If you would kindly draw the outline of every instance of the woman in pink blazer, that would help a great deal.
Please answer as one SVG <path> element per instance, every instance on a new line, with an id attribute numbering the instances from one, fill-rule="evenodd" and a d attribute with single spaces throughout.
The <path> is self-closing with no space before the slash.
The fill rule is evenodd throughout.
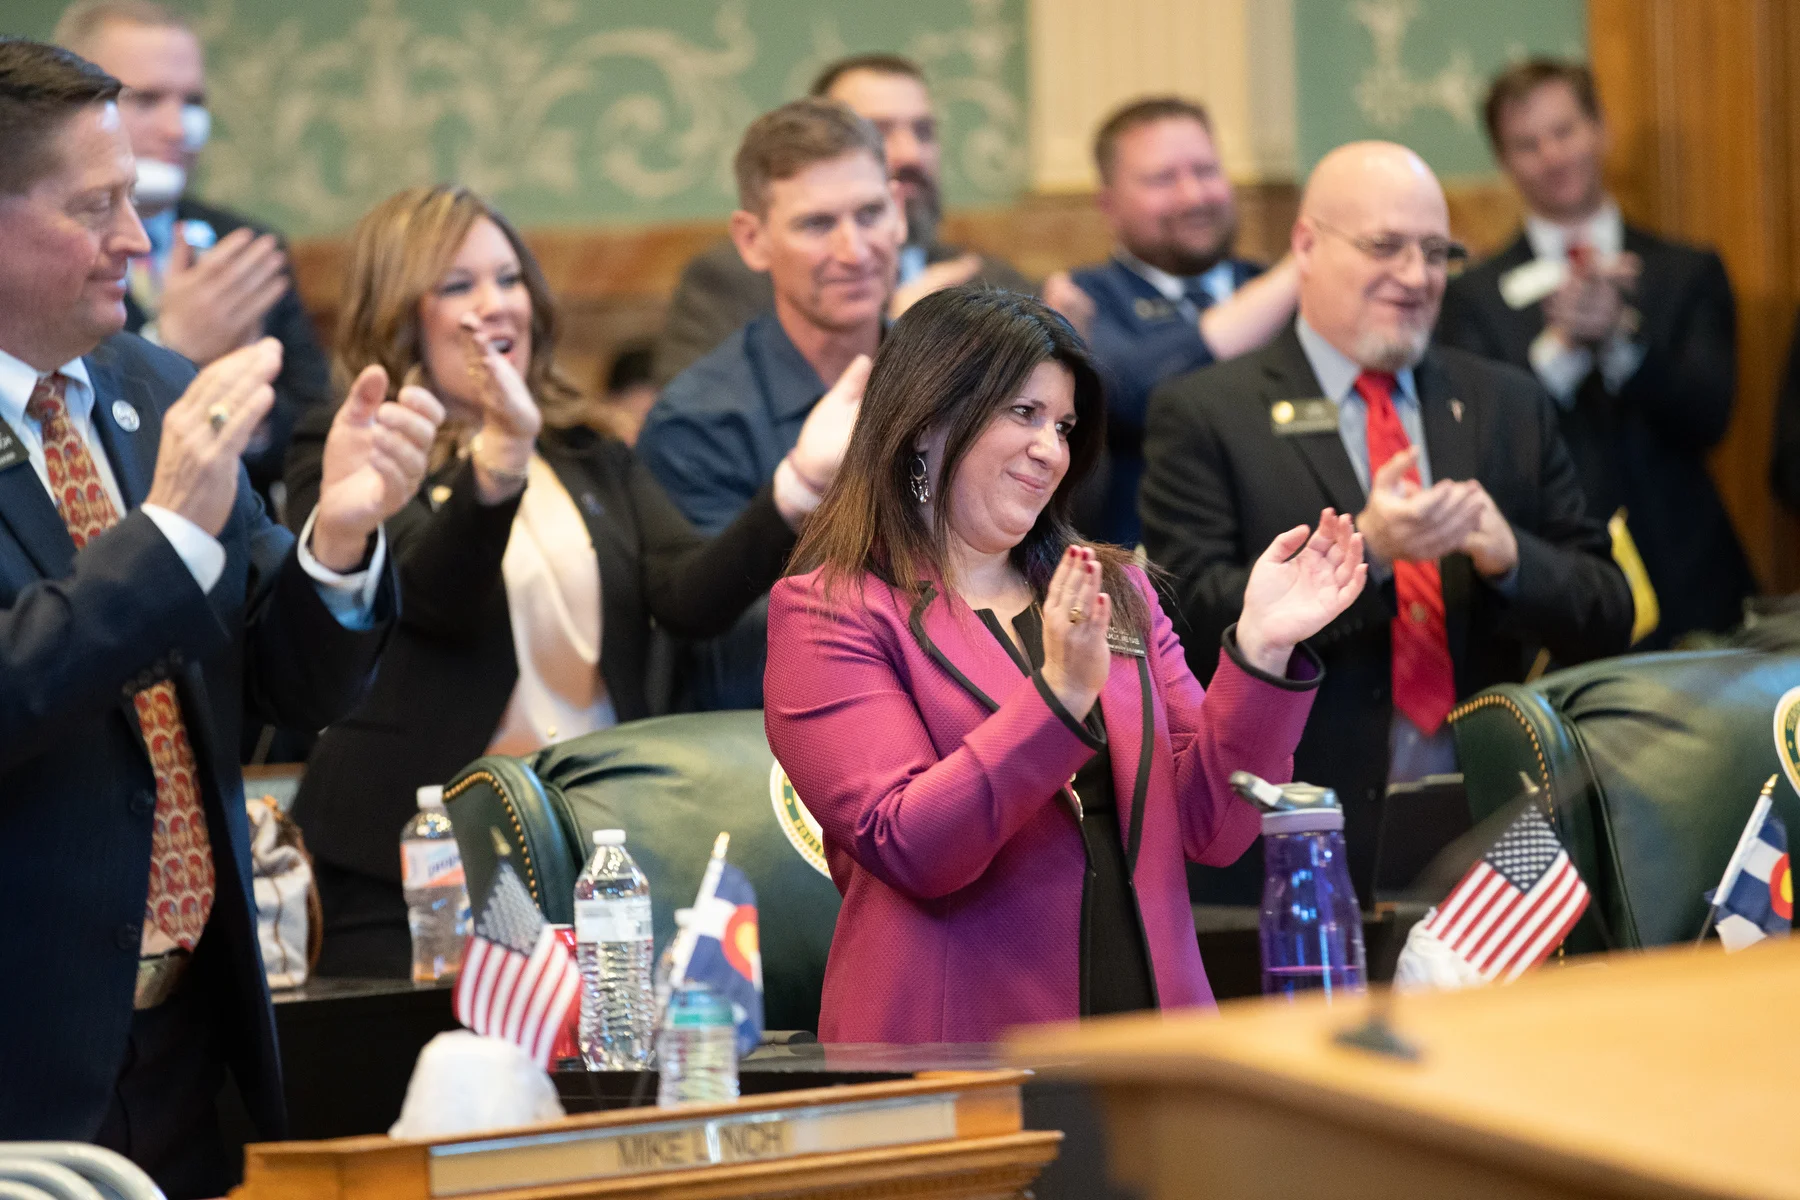
<path id="1" fill-rule="evenodd" d="M 765 723 L 772 748 L 821 826 L 834 880 L 844 898 L 825 975 L 820 1034 L 825 1042 L 992 1041 L 1009 1025 L 1120 1011 L 1212 1004 L 1188 901 L 1185 862 L 1230 863 L 1258 836 L 1258 814 L 1227 787 L 1235 768 L 1285 781 L 1322 669 L 1302 643 L 1358 595 L 1366 578 L 1360 535 L 1332 511 L 1278 538 L 1252 568 L 1241 620 L 1227 632 L 1210 694 L 1196 682 L 1145 574 L 1120 547 L 1080 545 L 1067 520 L 1073 492 L 1096 460 L 1104 435 L 1101 384 L 1082 342 L 1062 318 L 1030 297 L 969 287 L 942 291 L 916 304 L 891 330 L 876 361 L 842 470 L 795 552 L 796 571 L 771 592 Z"/>

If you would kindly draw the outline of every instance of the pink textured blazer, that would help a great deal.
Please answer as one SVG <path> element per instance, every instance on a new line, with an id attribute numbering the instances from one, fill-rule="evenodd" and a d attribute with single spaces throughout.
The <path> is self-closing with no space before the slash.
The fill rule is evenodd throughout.
<path id="1" fill-rule="evenodd" d="M 819 1036 L 827 1042 L 993 1041 L 1009 1026 L 1079 1017 L 1079 933 L 1086 855 L 1077 817 L 1061 789 L 1093 753 L 1074 721 L 1035 676 L 1028 678 L 965 602 L 930 589 L 918 605 L 876 578 L 834 589 L 828 606 L 815 573 L 781 580 L 771 592 L 765 698 L 768 741 L 822 829 L 833 879 L 844 897 L 826 970 Z M 1309 649 L 1294 656 L 1296 679 L 1274 679 L 1239 661 L 1231 631 L 1211 691 L 1205 693 L 1185 664 L 1181 645 L 1142 574 L 1132 572 L 1153 613 L 1148 647 L 1117 650 L 1101 697 L 1121 828 L 1160 1008 L 1213 1004 L 1199 953 L 1184 871 L 1187 860 L 1217 865 L 1233 862 L 1259 834 L 1259 817 L 1227 784 L 1236 768 L 1286 782 L 1320 671 Z"/>

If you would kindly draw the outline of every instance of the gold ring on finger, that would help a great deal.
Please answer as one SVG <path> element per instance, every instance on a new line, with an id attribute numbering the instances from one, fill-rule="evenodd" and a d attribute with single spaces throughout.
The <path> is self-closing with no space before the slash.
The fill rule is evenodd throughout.
<path id="1" fill-rule="evenodd" d="M 230 410 L 225 404 L 216 404 L 208 409 L 207 416 L 210 427 L 215 434 L 220 433 L 230 417 Z"/>
<path id="2" fill-rule="evenodd" d="M 1086 619 L 1081 607 L 1072 605 L 1068 611 L 1068 618 L 1071 624 L 1080 624 Z"/>

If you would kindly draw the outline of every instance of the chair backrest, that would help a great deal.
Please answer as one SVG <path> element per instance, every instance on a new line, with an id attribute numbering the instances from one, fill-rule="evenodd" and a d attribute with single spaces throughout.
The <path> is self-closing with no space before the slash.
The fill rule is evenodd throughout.
<path id="1" fill-rule="evenodd" d="M 731 834 L 729 861 L 744 871 L 757 891 L 767 1028 L 816 1030 L 824 968 L 840 900 L 790 790 L 784 794 L 758 710 L 675 715 L 634 722 L 546 748 L 522 759 L 490 755 L 474 762 L 446 786 L 447 808 L 455 827 L 474 911 L 479 912 L 493 881 L 497 832 L 547 919 L 564 924 L 572 919 L 573 888 L 596 828 L 623 828 L 629 850 L 651 883 L 653 919 L 658 952 L 674 933 L 673 912 L 692 903 L 717 832 Z"/>
<path id="2" fill-rule="evenodd" d="M 1763 784 L 1771 774 L 1784 774 L 1772 724 L 1780 696 L 1800 684 L 1800 654 L 1705 651 L 1637 655 L 1604 660 L 1548 675 L 1534 683 L 1493 687 L 1458 708 L 1452 719 L 1472 816 L 1479 821 L 1519 794 L 1521 771 L 1551 800 L 1558 833 L 1596 901 L 1567 944 L 1571 951 L 1673 944 L 1695 938 L 1707 912 L 1702 893 L 1716 886 Z M 1800 828 L 1800 804 L 1789 775 L 1776 785 L 1774 807 L 1790 828 Z"/>
<path id="3" fill-rule="evenodd" d="M 101 1147 L 79 1142 L 0 1142 L 0 1196 L 13 1200 L 164 1200 L 164 1195 L 147 1173 L 122 1155 Z"/>

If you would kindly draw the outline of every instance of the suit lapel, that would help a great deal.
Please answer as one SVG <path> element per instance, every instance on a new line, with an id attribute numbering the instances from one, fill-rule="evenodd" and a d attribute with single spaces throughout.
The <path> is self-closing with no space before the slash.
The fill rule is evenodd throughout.
<path id="1" fill-rule="evenodd" d="M 92 424 L 122 495 L 126 513 L 142 505 L 148 493 L 154 473 L 154 454 L 160 439 L 160 410 L 133 380 L 121 379 L 114 367 L 90 357 L 85 360 L 94 393 Z M 128 411 L 136 416 L 135 429 L 129 430 L 120 425 L 118 417 Z"/>
<path id="2" fill-rule="evenodd" d="M 590 469 L 589 464 L 598 454 L 583 455 L 553 436 L 540 439 L 539 452 L 552 469 L 579 512 L 598 554 L 605 561 L 604 548 L 608 547 L 625 562 L 635 561 L 638 548 L 628 540 L 625 531 L 626 522 L 615 517 L 609 519 L 608 506 L 621 501 L 596 482 L 606 477 L 604 469 Z"/>
<path id="3" fill-rule="evenodd" d="M 964 690 L 991 712 L 1024 680 L 1017 663 L 961 598 L 941 593 L 936 584 L 926 582 L 921 599 L 913 604 L 908 625 L 915 639 L 932 659 Z"/>
<path id="4" fill-rule="evenodd" d="M 1468 410 L 1467 401 L 1455 395 L 1453 385 L 1437 360 L 1429 353 L 1413 371 L 1433 481 L 1476 479 L 1478 463 L 1476 437 L 1477 415 Z M 1472 563 L 1466 555 L 1452 554 L 1439 560 L 1441 583 L 1445 602 L 1447 642 L 1454 662 L 1463 662 L 1468 630 L 1469 596 L 1474 583 Z"/>
<path id="5" fill-rule="evenodd" d="M 1116 808 L 1128 869 L 1134 871 L 1142 828 L 1142 809 L 1149 781 L 1150 753 L 1154 744 L 1154 711 L 1146 658 L 1114 653 L 1111 657 L 1108 676 L 1099 700 L 1106 728 Z"/>
<path id="6" fill-rule="evenodd" d="M 1274 439 L 1289 444 L 1315 479 L 1332 506 L 1340 513 L 1355 514 L 1363 508 L 1366 496 L 1343 445 L 1341 436 L 1335 429 L 1328 432 L 1296 435 Z M 1291 325 L 1273 345 L 1264 366 L 1265 386 L 1262 399 L 1266 409 L 1281 400 L 1295 400 L 1322 396 L 1323 390 L 1306 357 L 1294 329 Z"/>
<path id="7" fill-rule="evenodd" d="M 75 548 L 66 527 L 42 481 L 29 462 L 22 461 L 0 472 L 0 522 L 7 526 L 45 579 L 62 579 L 72 571 Z"/>

